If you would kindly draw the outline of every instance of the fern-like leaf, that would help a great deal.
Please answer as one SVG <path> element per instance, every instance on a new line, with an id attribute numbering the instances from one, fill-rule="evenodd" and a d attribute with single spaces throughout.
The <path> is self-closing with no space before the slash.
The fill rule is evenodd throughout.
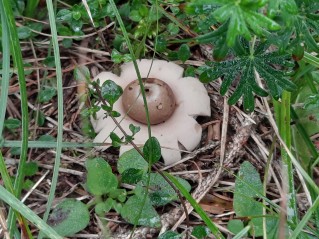
<path id="1" fill-rule="evenodd" d="M 289 80 L 286 73 L 287 67 L 291 67 L 294 65 L 290 60 L 292 55 L 286 54 L 282 54 L 276 51 L 272 52 L 266 52 L 268 44 L 261 44 L 257 46 L 253 54 L 250 53 L 246 43 L 240 43 L 242 52 L 235 58 L 231 60 L 220 62 L 209 62 L 201 68 L 200 80 L 205 83 L 213 81 L 220 77 L 221 77 L 223 81 L 221 86 L 220 93 L 224 96 L 235 79 L 240 79 L 235 90 L 229 98 L 229 104 L 234 104 L 242 97 L 245 111 L 250 112 L 254 110 L 254 94 L 264 97 L 268 95 L 267 91 L 258 86 L 256 77 L 261 77 L 266 84 L 272 97 L 277 100 L 280 98 L 283 90 L 292 91 L 296 89 L 295 84 Z M 281 65 L 281 69 L 277 68 Z"/>

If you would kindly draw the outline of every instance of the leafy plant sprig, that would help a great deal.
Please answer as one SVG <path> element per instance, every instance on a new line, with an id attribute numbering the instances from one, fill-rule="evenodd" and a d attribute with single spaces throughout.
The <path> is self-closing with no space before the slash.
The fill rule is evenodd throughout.
<path id="1" fill-rule="evenodd" d="M 109 115 L 112 119 L 118 128 L 120 129 L 128 143 L 132 145 L 135 150 L 150 164 L 153 169 L 161 175 L 174 190 L 177 194 L 181 201 L 182 206 L 187 216 L 186 219 L 188 223 L 188 218 L 187 209 L 185 204 L 179 191 L 172 182 L 168 179 L 166 175 L 157 168 L 155 164 L 160 159 L 161 155 L 161 151 L 160 146 L 158 140 L 154 137 L 150 137 L 146 142 L 142 152 L 133 141 L 133 137 L 127 134 L 115 117 L 111 113 Z M 93 88 L 95 89 L 96 93 L 95 97 L 99 99 L 102 103 L 102 109 L 106 110 L 108 113 L 113 112 L 113 105 L 122 93 L 122 89 L 112 81 L 108 81 L 107 85 L 112 85 L 112 87 L 103 87 L 103 96 L 99 86 L 98 81 L 92 84 Z M 112 142 L 113 145 L 119 146 L 123 143 L 120 138 L 120 137 L 113 133 L 113 137 Z M 134 126 L 132 131 L 133 135 L 138 132 L 137 130 L 138 128 Z M 103 104 L 104 105 L 108 106 L 103 108 Z M 107 98 L 108 100 L 104 99 Z"/>
<path id="2" fill-rule="evenodd" d="M 294 65 L 290 60 L 291 56 L 288 54 L 282 54 L 278 51 L 268 52 L 266 51 L 269 45 L 266 43 L 261 43 L 253 49 L 244 41 L 237 41 L 235 48 L 236 57 L 234 59 L 221 62 L 209 62 L 204 66 L 200 68 L 200 80 L 206 83 L 215 80 L 221 76 L 223 80 L 221 87 L 220 92 L 224 96 L 235 79 L 239 78 L 239 82 L 236 89 L 230 97 L 228 101 L 229 104 L 235 104 L 243 96 L 243 101 L 244 109 L 249 112 L 253 111 L 254 107 L 254 93 L 264 97 L 268 95 L 267 91 L 258 86 L 256 77 L 260 77 L 264 80 L 268 87 L 271 95 L 278 100 L 281 96 L 283 90 L 292 91 L 296 89 L 296 85 L 287 78 L 287 70 L 276 69 L 276 66 L 291 67 Z"/>

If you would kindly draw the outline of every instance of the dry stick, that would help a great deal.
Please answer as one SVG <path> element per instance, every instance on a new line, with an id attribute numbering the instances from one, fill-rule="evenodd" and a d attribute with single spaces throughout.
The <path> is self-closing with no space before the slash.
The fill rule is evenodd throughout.
<path id="1" fill-rule="evenodd" d="M 180 193 L 179 191 L 172 182 L 168 179 L 164 173 L 159 170 L 157 166 L 153 164 L 152 167 L 155 171 L 161 175 L 174 190 L 177 194 L 181 202 L 181 203 L 186 215 L 186 222 L 188 228 L 189 226 L 189 219 L 186 206 L 181 194 Z M 118 121 L 113 116 L 109 115 L 116 125 L 121 131 L 125 137 L 125 138 L 129 138 L 127 134 Z M 99 98 L 105 106 L 107 103 L 105 99 L 102 96 L 100 89 L 95 85 L 94 86 Z M 139 149 L 137 145 L 131 140 L 129 142 L 140 155 L 145 159 L 143 152 Z"/>

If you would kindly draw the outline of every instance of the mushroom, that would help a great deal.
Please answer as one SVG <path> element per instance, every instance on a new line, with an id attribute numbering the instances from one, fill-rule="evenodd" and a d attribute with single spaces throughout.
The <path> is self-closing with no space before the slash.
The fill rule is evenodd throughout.
<path id="1" fill-rule="evenodd" d="M 174 63 L 161 60 L 150 60 L 145 59 L 137 61 L 138 67 L 144 84 L 146 97 L 148 104 L 152 133 L 159 141 L 162 148 L 162 156 L 166 165 L 173 164 L 181 159 L 180 149 L 184 148 L 189 151 L 194 150 L 201 140 L 202 131 L 201 127 L 195 119 L 198 115 L 206 116 L 210 116 L 211 112 L 210 107 L 210 99 L 206 90 L 202 83 L 196 78 L 192 77 L 182 77 L 183 72 L 183 68 Z M 129 125 L 132 124 L 142 129 L 134 136 L 134 143 L 142 146 L 148 138 L 145 109 L 134 65 L 131 61 L 130 63 L 126 63 L 121 66 L 121 74 L 118 76 L 110 72 L 102 72 L 96 76 L 94 80 L 100 79 L 101 84 L 107 80 L 112 80 L 124 89 L 123 94 L 119 100 L 114 104 L 113 108 L 121 114 L 119 120 L 124 130 L 129 132 Z M 102 109 L 97 114 L 96 118 L 91 120 L 93 126 L 97 134 L 94 142 L 100 143 L 103 142 L 111 143 L 109 136 L 112 131 L 122 138 L 124 136 L 109 116 L 106 119 Z M 130 145 L 122 145 L 120 149 L 120 155 L 133 147 Z M 97 147 L 104 151 L 108 146 Z"/>

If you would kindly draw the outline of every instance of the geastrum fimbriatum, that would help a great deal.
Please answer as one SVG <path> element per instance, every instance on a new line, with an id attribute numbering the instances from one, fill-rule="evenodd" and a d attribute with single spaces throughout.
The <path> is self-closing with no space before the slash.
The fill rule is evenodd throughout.
<path id="1" fill-rule="evenodd" d="M 183 68 L 174 63 L 161 60 L 150 60 L 144 59 L 137 61 L 139 70 L 144 83 L 145 91 L 149 109 L 152 133 L 152 135 L 158 139 L 162 148 L 162 156 L 166 165 L 174 163 L 181 159 L 181 149 L 185 149 L 192 152 L 199 143 L 202 133 L 202 129 L 195 119 L 199 115 L 206 116 L 210 116 L 210 99 L 205 88 L 199 80 L 193 77 L 182 77 L 183 73 Z M 129 124 L 139 126 L 141 130 L 134 137 L 134 143 L 142 147 L 148 138 L 145 109 L 134 66 L 132 62 L 121 65 L 121 74 L 118 76 L 110 72 L 102 72 L 95 77 L 95 80 L 100 79 L 101 84 L 107 80 L 112 80 L 124 89 L 122 97 L 114 104 L 114 110 L 118 111 L 121 115 L 118 120 L 125 131 L 130 133 Z M 109 136 L 112 131 L 121 137 L 123 134 L 110 117 L 105 118 L 104 110 L 100 110 L 97 114 L 97 118 L 92 120 L 92 124 L 97 134 L 93 142 L 100 143 L 104 142 L 111 143 Z M 120 154 L 132 148 L 132 145 L 122 145 L 120 149 Z M 105 150 L 109 146 L 104 146 L 98 149 Z"/>

